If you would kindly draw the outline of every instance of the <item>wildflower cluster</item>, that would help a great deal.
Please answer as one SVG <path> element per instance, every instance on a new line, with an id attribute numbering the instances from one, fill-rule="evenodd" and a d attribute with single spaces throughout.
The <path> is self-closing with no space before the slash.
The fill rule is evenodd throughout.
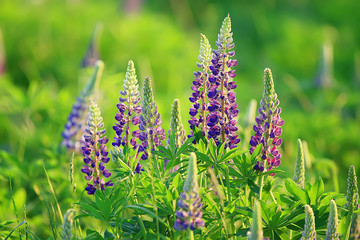
<path id="1" fill-rule="evenodd" d="M 344 199 L 339 195 L 327 195 L 323 193 L 323 183 L 321 178 L 312 186 L 305 182 L 305 159 L 303 142 L 298 138 L 296 163 L 293 180 L 285 179 L 285 187 L 279 191 L 288 191 L 290 195 L 272 194 L 277 190 L 266 177 L 275 175 L 273 169 L 280 165 L 281 155 L 279 151 L 282 144 L 282 128 L 284 121 L 280 116 L 281 110 L 275 89 L 271 70 L 266 68 L 264 72 L 264 91 L 256 119 L 256 100 L 252 101 L 247 120 L 247 126 L 253 125 L 254 135 L 249 139 L 251 157 L 236 148 L 240 140 L 237 134 L 238 129 L 236 119 L 239 113 L 234 90 L 237 86 L 233 78 L 237 75 L 232 68 L 238 64 L 234 56 L 230 17 L 228 15 L 223 22 L 216 43 L 217 49 L 213 51 L 206 37 L 201 35 L 198 71 L 194 73 L 195 77 L 193 81 L 189 122 L 191 129 L 190 136 L 197 135 L 196 128 L 200 129 L 204 137 L 215 144 L 200 143 L 195 148 L 186 137 L 181 118 L 180 101 L 175 98 L 171 111 L 170 128 L 168 132 L 168 147 L 161 146 L 166 137 L 165 131 L 162 127 L 162 120 L 155 101 L 150 77 L 144 79 L 142 97 L 140 93 L 134 63 L 129 61 L 119 100 L 113 128 L 115 134 L 111 154 L 114 160 L 118 160 L 119 169 L 114 170 L 117 176 L 110 180 L 111 173 L 105 166 L 109 161 L 109 153 L 106 146 L 108 140 L 99 107 L 91 101 L 90 109 L 86 107 L 102 66 L 99 62 L 92 79 L 73 108 L 64 136 L 65 145 L 72 146 L 72 142 L 67 142 L 80 132 L 82 126 L 79 122 L 88 109 L 87 125 L 81 147 L 84 164 L 81 170 L 88 182 L 85 189 L 89 195 L 95 195 L 95 204 L 91 203 L 79 204 L 85 209 L 84 214 L 103 220 L 107 220 L 110 226 L 118 226 L 122 229 L 113 230 L 114 236 L 122 230 L 121 237 L 130 238 L 176 237 L 194 239 L 194 235 L 200 233 L 199 239 L 208 238 L 214 239 L 245 238 L 252 240 L 269 240 L 269 238 L 313 240 L 317 238 L 314 212 L 318 215 L 318 235 L 327 239 L 337 240 L 343 237 L 359 235 L 359 218 L 353 219 L 353 226 L 348 225 L 353 214 L 358 214 L 359 202 L 357 183 L 354 166 L 350 166 L 345 209 L 338 212 L 335 200 L 340 204 Z M 63 234 L 71 238 L 72 216 L 67 212 L 63 226 Z M 175 166 L 170 173 L 166 172 L 166 163 L 173 159 Z M 250 138 L 251 126 L 243 132 L 246 139 Z M 257 163 L 254 152 L 256 147 L 261 158 Z M 163 160 L 165 164 L 164 171 L 161 172 L 158 163 Z M 117 185 L 110 191 L 99 192 L 115 184 L 115 180 Z M 344 235 L 339 230 L 347 224 L 348 230 Z M 302 230 L 297 229 L 300 221 L 306 221 Z M 348 217 L 340 226 L 339 222 L 344 214 Z M 181 179 L 187 176 L 180 194 Z M 206 230 L 200 232 L 199 228 L 205 227 L 205 220 L 208 221 Z M 73 183 L 73 166 L 71 161 L 71 183 Z M 252 205 L 252 222 L 249 218 L 250 205 Z M 151 160 L 153 166 L 139 160 Z M 326 236 L 324 219 L 328 218 Z M 198 169 L 201 175 L 199 190 Z M 253 168 L 262 174 L 253 174 Z M 330 213 L 326 210 L 330 200 Z M 145 197 L 139 193 L 145 193 Z"/>
<path id="2" fill-rule="evenodd" d="M 203 70 L 195 73 L 196 78 L 192 87 L 193 93 L 189 100 L 194 104 L 189 112 L 192 117 L 189 122 L 192 129 L 195 127 L 201 127 L 204 135 L 207 135 L 208 139 L 214 139 L 216 144 L 225 143 L 225 147 L 235 148 L 240 141 L 236 133 L 238 129 L 236 126 L 236 118 L 239 112 L 237 108 L 236 97 L 234 90 L 237 86 L 233 79 L 236 75 L 235 71 L 230 68 L 237 65 L 237 60 L 230 59 L 236 54 L 232 50 L 234 46 L 231 29 L 231 21 L 228 15 L 224 20 L 221 27 L 216 44 L 218 49 L 213 51 L 213 55 L 210 66 L 208 64 L 210 46 L 204 36 L 202 39 L 198 66 Z M 198 113 L 200 109 L 200 113 L 198 118 L 195 117 Z M 207 95 L 208 103 L 204 103 Z M 205 120 L 205 109 L 207 113 Z M 202 101 L 200 107 L 200 98 Z"/>
<path id="3" fill-rule="evenodd" d="M 280 137 L 282 133 L 282 127 L 285 121 L 280 118 L 281 109 L 279 106 L 279 101 L 275 92 L 274 88 L 274 84 L 272 74 L 270 69 L 266 67 L 265 71 L 264 82 L 264 88 L 263 97 L 260 103 L 260 107 L 258 110 L 259 115 L 255 118 L 256 123 L 253 128 L 255 135 L 251 137 L 250 142 L 251 147 L 250 150 L 251 155 L 258 144 L 263 144 L 261 155 L 262 161 L 257 163 L 253 168 L 257 171 L 263 171 L 267 169 L 270 170 L 280 165 L 280 161 L 281 155 L 278 149 L 282 145 L 282 140 Z"/>
<path id="4" fill-rule="evenodd" d="M 104 128 L 104 126 L 99 107 L 95 103 L 91 102 L 86 130 L 86 134 L 84 135 L 85 141 L 84 145 L 82 148 L 84 159 L 85 164 L 81 170 L 85 174 L 85 178 L 88 182 L 88 185 L 85 189 L 89 195 L 94 194 L 97 189 L 104 190 L 106 186 L 113 186 L 110 180 L 105 182 L 104 178 L 109 178 L 112 174 L 105 168 L 105 164 L 110 160 L 106 146 L 108 139 L 105 135 L 106 131 Z"/>

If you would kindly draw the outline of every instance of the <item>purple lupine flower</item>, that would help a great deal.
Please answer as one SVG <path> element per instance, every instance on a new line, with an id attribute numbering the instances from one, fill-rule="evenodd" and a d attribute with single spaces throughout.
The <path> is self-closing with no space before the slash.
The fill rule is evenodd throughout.
<path id="1" fill-rule="evenodd" d="M 64 146 L 69 150 L 73 150 L 74 151 L 79 152 L 81 146 L 84 141 L 83 137 L 84 133 L 87 112 L 89 105 L 89 98 L 93 91 L 94 87 L 101 77 L 102 72 L 104 65 L 102 61 L 98 61 L 95 66 L 94 72 L 88 83 L 77 99 L 75 104 L 73 106 L 62 134 L 63 139 L 62 144 Z"/>
<path id="2" fill-rule="evenodd" d="M 176 220 L 174 224 L 174 228 L 179 231 L 185 231 L 189 229 L 193 230 L 196 228 L 204 227 L 205 223 L 202 217 L 202 205 L 199 193 L 197 177 L 197 161 L 195 153 L 191 153 L 190 156 L 188 168 L 188 174 L 186 180 L 184 184 L 184 191 L 180 194 L 180 198 L 177 205 L 179 209 L 176 212 Z"/>
<path id="3" fill-rule="evenodd" d="M 206 124 L 207 102 L 207 89 L 209 85 L 208 79 L 209 75 L 209 67 L 211 63 L 211 47 L 208 40 L 205 35 L 201 34 L 199 55 L 198 57 L 199 61 L 197 65 L 201 70 L 194 72 L 195 79 L 191 88 L 193 92 L 191 97 L 189 99 L 192 103 L 189 113 L 192 116 L 189 122 L 191 130 L 189 137 L 193 137 L 193 131 L 194 127 L 200 127 L 204 136 L 206 136 L 207 130 L 208 128 Z"/>
<path id="4" fill-rule="evenodd" d="M 143 89 L 143 97 L 140 120 L 139 130 L 133 132 L 133 136 L 139 138 L 141 143 L 138 147 L 138 153 L 142 152 L 141 159 L 144 160 L 148 159 L 151 150 L 154 150 L 156 146 L 162 145 L 161 141 L 165 140 L 166 136 L 164 129 L 161 127 L 162 121 L 161 117 L 154 99 L 153 92 L 151 84 L 151 79 L 146 76 Z"/>
<path id="5" fill-rule="evenodd" d="M 129 142 L 135 150 L 136 146 L 137 148 L 136 138 L 134 137 L 130 139 L 130 126 L 140 124 L 140 115 L 141 111 L 140 102 L 140 94 L 138 90 L 138 82 L 133 62 L 129 61 L 127 70 L 126 75 L 124 80 L 123 89 L 120 93 L 121 95 L 119 99 L 120 102 L 117 104 L 118 112 L 115 117 L 117 121 L 113 127 L 116 133 L 116 135 L 112 144 L 115 148 L 116 147 L 124 146 L 129 147 Z"/>
<path id="6" fill-rule="evenodd" d="M 225 147 L 229 147 L 231 149 L 236 147 L 240 140 L 236 134 L 238 129 L 236 126 L 236 120 L 239 110 L 237 109 L 236 96 L 234 90 L 237 86 L 235 81 L 233 79 L 236 75 L 235 70 L 231 70 L 231 67 L 237 66 L 237 61 L 231 58 L 234 56 L 235 52 L 230 50 L 234 48 L 231 29 L 231 21 L 228 15 L 224 20 L 216 44 L 219 48 L 213 51 L 213 56 L 210 68 L 211 72 L 208 79 L 209 83 L 208 91 L 207 95 L 209 99 L 209 103 L 207 108 L 209 112 L 206 119 L 206 124 L 208 128 L 208 139 L 214 139 L 216 144 L 225 143 Z"/>
<path id="7" fill-rule="evenodd" d="M 105 179 L 110 177 L 111 173 L 105 168 L 105 164 L 110 160 L 106 146 L 108 139 L 105 135 L 106 130 L 105 130 L 99 107 L 91 101 L 91 106 L 90 104 L 86 133 L 84 136 L 85 142 L 82 148 L 84 159 L 85 164 L 81 170 L 85 175 L 85 179 L 89 182 L 85 189 L 89 195 L 93 195 L 97 189 L 103 190 L 107 187 L 112 186 L 111 180 L 107 181 Z"/>
<path id="8" fill-rule="evenodd" d="M 141 164 L 139 162 L 136 167 L 134 172 L 138 173 L 136 174 L 141 174 L 142 170 L 143 171 L 145 170 L 143 169 Z"/>
<path id="9" fill-rule="evenodd" d="M 281 128 L 284 124 L 284 120 L 281 119 L 280 114 L 282 110 L 279 106 L 279 101 L 275 92 L 273 79 L 271 71 L 269 68 L 266 68 L 264 78 L 264 91 L 262 100 L 260 102 L 260 107 L 258 110 L 259 116 L 255 119 L 256 123 L 253 128 L 255 135 L 251 137 L 250 142 L 251 147 L 250 150 L 251 155 L 259 143 L 263 145 L 261 156 L 262 161 L 256 163 L 253 170 L 259 171 L 270 170 L 280 165 L 280 161 L 281 155 L 278 150 L 282 144 L 282 140 L 280 137 L 282 133 L 282 128 Z M 274 174 L 270 174 L 273 176 Z"/>

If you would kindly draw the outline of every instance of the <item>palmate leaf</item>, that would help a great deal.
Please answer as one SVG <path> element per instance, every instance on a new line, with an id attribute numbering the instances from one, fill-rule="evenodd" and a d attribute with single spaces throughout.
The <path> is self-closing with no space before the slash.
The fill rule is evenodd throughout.
<path id="1" fill-rule="evenodd" d="M 324 192 L 324 184 L 321 178 L 318 179 L 311 187 L 309 191 L 307 191 L 308 196 L 310 200 L 310 203 L 314 205 L 317 205 L 320 199 L 320 197 Z"/>
<path id="2" fill-rule="evenodd" d="M 146 214 L 157 220 L 162 223 L 165 227 L 170 228 L 170 227 L 163 219 L 159 217 L 152 211 L 153 207 L 153 206 L 143 204 L 141 205 L 129 205 L 124 208 L 130 208 L 134 210 L 135 210 L 135 214 L 140 215 L 144 215 Z"/>
<path id="3" fill-rule="evenodd" d="M 285 179 L 285 186 L 288 191 L 295 200 L 301 201 L 302 204 L 308 204 L 308 200 L 307 195 L 304 190 L 299 187 L 292 179 Z"/>

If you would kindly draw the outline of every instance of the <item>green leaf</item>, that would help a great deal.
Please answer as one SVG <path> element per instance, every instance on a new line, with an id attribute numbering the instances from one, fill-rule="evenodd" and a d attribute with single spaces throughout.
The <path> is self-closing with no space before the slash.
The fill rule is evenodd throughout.
<path id="1" fill-rule="evenodd" d="M 25 223 L 26 223 L 26 220 L 24 220 L 16 226 L 7 236 L 7 238 L 6 236 L 4 240 L 7 240 L 12 234 L 16 229 Z"/>
<path id="2" fill-rule="evenodd" d="M 259 194 L 260 190 L 260 187 L 256 184 L 255 183 L 253 180 L 249 179 L 248 179 L 247 183 L 251 190 L 252 191 L 257 194 Z"/>
<path id="3" fill-rule="evenodd" d="M 293 180 L 288 178 L 289 179 L 285 179 L 285 186 L 288 191 L 296 200 L 300 200 L 302 204 L 307 204 L 307 199 L 305 191 L 298 186 Z"/>
<path id="4" fill-rule="evenodd" d="M 308 195 L 310 199 L 310 203 L 314 205 L 317 205 L 320 197 L 323 194 L 324 190 L 324 184 L 321 178 L 318 179 L 313 185 L 308 192 Z"/>
<path id="5" fill-rule="evenodd" d="M 115 239 L 115 237 L 112 233 L 107 230 L 105 230 L 104 235 L 104 240 L 111 240 Z"/>
<path id="6" fill-rule="evenodd" d="M 97 231 L 89 229 L 87 229 L 86 232 L 86 238 L 85 236 L 84 240 L 104 240 L 104 239 Z"/>
<path id="7" fill-rule="evenodd" d="M 257 157 L 261 152 L 263 146 L 264 145 L 260 144 L 254 149 L 252 156 L 251 154 L 250 160 L 253 166 L 256 162 L 256 159 Z"/>

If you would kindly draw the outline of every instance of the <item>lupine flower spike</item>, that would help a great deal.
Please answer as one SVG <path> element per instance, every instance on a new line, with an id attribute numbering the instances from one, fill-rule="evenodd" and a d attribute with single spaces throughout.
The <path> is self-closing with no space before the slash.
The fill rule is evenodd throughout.
<path id="1" fill-rule="evenodd" d="M 88 83 L 77 99 L 75 104 L 73 106 L 67 122 L 65 125 L 65 128 L 62 134 L 63 139 L 62 144 L 69 150 L 73 150 L 79 153 L 81 145 L 83 141 L 84 130 L 86 122 L 86 116 L 90 101 L 89 98 L 92 94 L 95 86 L 101 77 L 104 65 L 102 61 L 96 61 L 95 68 L 93 74 Z"/>
<path id="2" fill-rule="evenodd" d="M 194 126 L 201 128 L 203 134 L 205 137 L 207 132 L 208 126 L 206 125 L 207 107 L 207 89 L 209 85 L 208 79 L 209 77 L 209 67 L 211 63 L 211 47 L 209 42 L 205 35 L 201 34 L 200 44 L 200 48 L 197 65 L 201 70 L 194 72 L 195 79 L 191 88 L 193 91 L 192 95 L 189 99 L 192 103 L 189 114 L 191 115 L 191 119 L 189 121 L 191 130 Z M 193 130 L 192 129 L 189 138 L 193 136 Z"/>
<path id="3" fill-rule="evenodd" d="M 339 240 L 338 225 L 338 216 L 336 202 L 333 200 L 331 200 L 330 205 L 330 211 L 327 226 L 327 228 L 325 240 Z"/>
<path id="4" fill-rule="evenodd" d="M 130 139 L 130 126 L 140 124 L 140 116 L 141 112 L 140 99 L 140 94 L 138 88 L 138 82 L 133 62 L 129 60 L 127 71 L 125 77 L 122 91 L 120 91 L 120 95 L 119 99 L 120 103 L 117 104 L 118 112 L 115 117 L 117 121 L 113 127 L 116 133 L 116 135 L 112 144 L 114 147 L 118 147 L 123 146 L 129 147 L 129 142 L 135 149 L 137 146 L 135 137 Z M 132 135 L 138 135 L 138 131 L 134 131 Z"/>
<path id="5" fill-rule="evenodd" d="M 304 188 L 305 186 L 305 161 L 302 143 L 300 139 L 298 139 L 297 144 L 297 154 L 296 163 L 293 180 L 300 186 L 298 187 Z"/>
<path id="6" fill-rule="evenodd" d="M 89 112 L 85 137 L 85 142 L 82 148 L 84 157 L 84 162 L 85 164 L 81 170 L 85 175 L 85 179 L 88 181 L 88 185 L 85 189 L 89 195 L 93 195 L 97 189 L 104 190 L 105 187 L 112 186 L 111 180 L 105 182 L 105 179 L 110 177 L 111 173 L 105 168 L 105 164 L 110 160 L 106 146 L 108 139 L 105 135 L 106 129 L 105 131 L 103 121 L 99 107 L 95 103 L 91 101 Z"/>
<path id="7" fill-rule="evenodd" d="M 181 117 L 180 102 L 178 99 L 175 99 L 173 104 L 172 107 L 170 123 L 170 128 L 168 132 L 168 144 L 170 144 L 170 138 L 172 131 L 175 135 L 175 144 L 178 148 L 179 147 L 184 143 L 186 139 L 185 130 L 184 130 Z"/>
<path id="8" fill-rule="evenodd" d="M 138 137 L 143 143 L 139 146 L 139 152 L 142 152 L 141 159 L 144 160 L 148 159 L 150 152 L 157 146 L 162 145 L 161 141 L 166 139 L 166 135 L 164 129 L 161 127 L 162 121 L 161 117 L 154 99 L 153 92 L 151 84 L 151 79 L 147 76 L 144 83 L 142 103 L 140 120 L 139 129 L 140 131 L 135 132 L 134 137 Z"/>
<path id="9" fill-rule="evenodd" d="M 314 214 L 312 209 L 309 205 L 305 205 L 305 209 L 306 213 L 304 230 L 302 233 L 302 235 L 301 240 L 316 240 L 316 234 L 315 223 L 315 219 Z"/>
<path id="10" fill-rule="evenodd" d="M 360 238 L 360 214 L 353 214 L 352 219 L 350 233 L 350 240 L 359 240 Z"/>
<path id="11" fill-rule="evenodd" d="M 72 230 L 73 218 L 73 214 L 74 210 L 72 209 L 68 209 L 64 215 L 62 227 L 62 231 L 61 236 L 63 240 L 68 240 L 72 239 Z"/>
<path id="12" fill-rule="evenodd" d="M 257 163 L 254 167 L 254 170 L 259 171 L 263 171 L 270 170 L 280 165 L 280 161 L 281 155 L 278 149 L 282 145 L 282 140 L 280 137 L 282 133 L 282 127 L 285 121 L 280 118 L 281 109 L 279 106 L 279 101 L 275 92 L 273 79 L 271 71 L 269 68 L 266 68 L 264 72 L 264 88 L 263 97 L 260 103 L 260 107 L 258 110 L 259 115 L 255 119 L 256 123 L 253 128 L 255 135 L 251 137 L 250 142 L 251 147 L 250 150 L 251 155 L 258 144 L 263 144 L 261 155 L 262 161 Z"/>
<path id="13" fill-rule="evenodd" d="M 345 205 L 345 208 L 349 210 L 351 213 L 358 209 L 359 209 L 359 197 L 358 190 L 356 173 L 355 168 L 352 164 L 349 169 L 347 183 L 347 192 L 346 199 L 347 201 Z"/>
<path id="14" fill-rule="evenodd" d="M 208 109 L 209 113 L 206 120 L 206 123 L 209 128 L 208 131 L 208 138 L 215 140 L 216 144 L 225 143 L 225 147 L 229 147 L 231 149 L 236 147 L 240 140 L 236 134 L 238 129 L 236 126 L 236 120 L 239 110 L 237 109 L 236 96 L 234 90 L 237 86 L 235 81 L 233 79 L 236 75 L 235 70 L 231 70 L 231 67 L 237 66 L 237 60 L 230 59 L 235 55 L 235 51 L 231 51 L 234 47 L 231 29 L 231 21 L 228 15 L 223 22 L 216 43 L 218 49 L 213 51 L 213 56 L 210 67 L 211 73 L 208 80 L 209 82 L 209 89 L 207 95 L 209 99 Z"/>
<path id="15" fill-rule="evenodd" d="M 176 211 L 176 220 L 174 224 L 174 228 L 179 231 L 185 231 L 192 230 L 192 231 L 205 225 L 204 221 L 202 218 L 202 205 L 201 200 L 199 194 L 198 182 L 197 177 L 197 161 L 195 153 L 191 153 L 190 156 L 188 168 L 188 174 L 186 180 L 184 184 L 183 191 L 180 195 L 180 199 L 178 201 L 178 206 L 179 210 Z"/>
<path id="16" fill-rule="evenodd" d="M 250 230 L 248 233 L 248 240 L 263 240 L 263 231 L 262 224 L 261 207 L 260 202 L 256 200 L 254 205 L 253 216 L 253 222 Z"/>

